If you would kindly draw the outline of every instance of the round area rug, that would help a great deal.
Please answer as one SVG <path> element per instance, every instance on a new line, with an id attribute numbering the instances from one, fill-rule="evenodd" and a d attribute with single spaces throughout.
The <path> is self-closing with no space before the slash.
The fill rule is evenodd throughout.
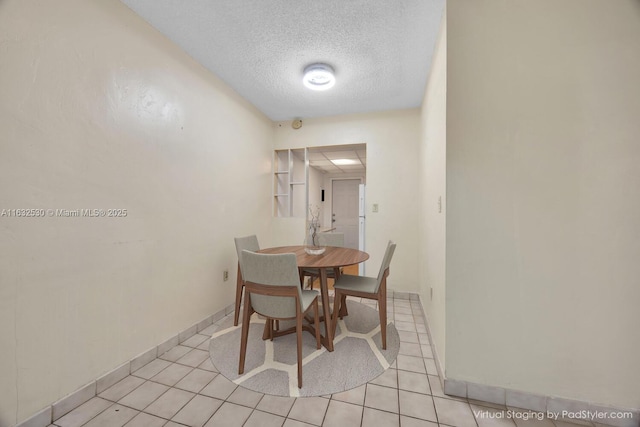
<path id="1" fill-rule="evenodd" d="M 393 323 L 387 324 L 387 349 L 382 351 L 378 311 L 363 304 L 347 300 L 348 314 L 338 324 L 334 341 L 334 352 L 328 352 L 324 346 L 316 350 L 315 336 L 303 330 L 302 356 L 303 360 L 303 388 L 297 388 L 297 358 L 295 333 L 264 341 L 262 337 L 265 321 L 254 313 L 250 323 L 244 374 L 238 375 L 241 325 L 234 327 L 232 316 L 228 316 L 212 336 L 209 349 L 211 361 L 219 372 L 233 382 L 246 388 L 266 394 L 297 397 L 319 396 L 332 394 L 355 388 L 379 376 L 395 361 L 399 350 L 399 335 Z M 295 324 L 294 321 L 280 321 L 280 328 L 285 329 Z M 319 325 L 323 332 L 325 326 Z"/>

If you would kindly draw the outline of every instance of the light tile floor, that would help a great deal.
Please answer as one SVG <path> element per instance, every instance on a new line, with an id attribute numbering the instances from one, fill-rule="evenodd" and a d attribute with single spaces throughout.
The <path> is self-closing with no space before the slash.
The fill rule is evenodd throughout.
<path id="1" fill-rule="evenodd" d="M 445 427 L 551 427 L 575 427 L 564 422 L 555 425 L 549 420 L 524 422 L 517 420 L 484 417 L 476 419 L 473 412 L 504 410 L 508 408 L 444 395 L 440 383 L 419 302 L 405 299 L 391 298 L 388 302 L 389 319 L 393 320 L 399 332 L 401 343 L 398 358 L 391 368 L 370 382 L 354 389 L 328 396 L 305 398 L 292 398 L 266 395 L 237 386 L 218 373 L 208 357 L 209 337 L 218 328 L 215 324 L 188 339 L 74 410 L 54 422 L 53 426 L 64 427 L 95 426 L 112 427 L 249 426 L 270 427 L 334 426 L 393 427 Z M 375 301 L 361 300 L 366 304 L 376 308 Z"/>

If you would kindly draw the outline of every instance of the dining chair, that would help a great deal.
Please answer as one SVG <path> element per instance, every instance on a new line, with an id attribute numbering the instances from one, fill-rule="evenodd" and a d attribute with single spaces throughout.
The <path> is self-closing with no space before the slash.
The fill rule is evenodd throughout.
<path id="1" fill-rule="evenodd" d="M 322 233 L 322 237 L 326 246 L 344 247 L 344 233 L 338 232 L 332 232 L 330 233 Z M 310 277 L 309 287 L 313 290 L 313 284 L 315 280 L 320 278 L 320 273 L 319 269 L 309 268 L 305 268 L 300 271 L 301 277 L 300 276 L 301 282 L 303 281 L 305 276 Z M 334 269 L 326 269 L 327 274 L 327 278 L 335 279 L 336 277 Z"/>
<path id="2" fill-rule="evenodd" d="M 386 280 L 389 274 L 389 266 L 395 250 L 396 245 L 393 241 L 389 241 L 384 256 L 377 278 L 343 274 L 336 281 L 334 285 L 335 293 L 331 327 L 334 337 L 339 316 L 341 319 L 345 313 L 343 309 L 346 308 L 346 296 L 352 296 L 377 300 L 379 310 L 382 344 L 382 348 L 386 351 L 387 303 L 387 297 Z"/>
<path id="3" fill-rule="evenodd" d="M 321 344 L 320 337 L 318 299 L 319 292 L 314 290 L 302 290 L 299 285 L 299 275 L 296 255 L 292 253 L 282 254 L 261 254 L 245 250 L 241 253 L 245 281 L 244 286 L 245 290 L 239 366 L 239 374 L 243 374 L 244 369 L 250 320 L 251 315 L 255 312 L 267 318 L 266 330 L 270 331 L 263 339 L 270 338 L 272 341 L 274 337 L 296 332 L 297 339 L 298 388 L 302 388 L 302 334 L 303 326 L 302 322 L 308 310 L 313 310 L 314 320 L 314 332 L 316 340 L 316 348 L 320 349 Z M 296 326 L 287 330 L 275 332 L 272 326 L 273 319 L 284 320 L 295 319 Z"/>
<path id="4" fill-rule="evenodd" d="M 236 293 L 234 319 L 234 326 L 238 325 L 243 288 L 244 288 L 242 261 L 242 251 L 246 250 L 254 252 L 261 250 L 256 235 L 251 235 L 246 237 L 234 238 L 238 259 L 238 267 L 237 278 Z"/>

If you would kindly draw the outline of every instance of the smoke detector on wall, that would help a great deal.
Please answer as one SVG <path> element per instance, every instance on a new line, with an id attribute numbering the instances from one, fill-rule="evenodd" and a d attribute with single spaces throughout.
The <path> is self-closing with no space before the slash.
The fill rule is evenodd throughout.
<path id="1" fill-rule="evenodd" d="M 298 128 L 299 130 L 302 126 L 302 120 L 300 119 L 294 119 L 292 123 L 292 128 L 297 130 Z"/>

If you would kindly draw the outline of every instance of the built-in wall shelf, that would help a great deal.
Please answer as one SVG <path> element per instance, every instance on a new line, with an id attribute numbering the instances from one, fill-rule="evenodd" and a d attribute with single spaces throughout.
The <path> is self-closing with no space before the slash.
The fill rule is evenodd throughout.
<path id="1" fill-rule="evenodd" d="M 275 150 L 273 158 L 273 215 L 279 217 L 306 217 L 307 194 L 306 190 L 306 186 L 308 179 L 308 159 L 307 148 L 303 149 L 291 149 Z"/>

